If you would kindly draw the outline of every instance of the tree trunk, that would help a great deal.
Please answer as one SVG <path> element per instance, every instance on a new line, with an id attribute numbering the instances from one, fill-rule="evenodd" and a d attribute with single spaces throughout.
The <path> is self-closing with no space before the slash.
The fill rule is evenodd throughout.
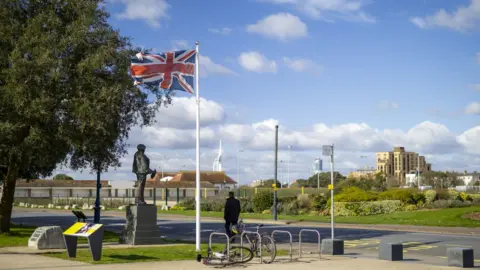
<path id="1" fill-rule="evenodd" d="M 4 182 L 2 194 L 0 206 L 0 234 L 10 232 L 11 218 L 13 206 L 14 197 L 16 182 L 17 177 L 18 173 L 16 166 L 9 165 L 5 180 Z"/>

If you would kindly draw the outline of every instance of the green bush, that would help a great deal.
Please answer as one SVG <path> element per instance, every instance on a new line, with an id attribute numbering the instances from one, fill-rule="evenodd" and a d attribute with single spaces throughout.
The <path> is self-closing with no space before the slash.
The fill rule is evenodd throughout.
<path id="1" fill-rule="evenodd" d="M 185 211 L 186 210 L 195 210 L 195 198 L 185 198 L 184 200 L 179 202 L 178 205 L 179 207 L 183 207 Z"/>
<path id="2" fill-rule="evenodd" d="M 426 198 L 424 194 L 420 192 L 413 193 L 413 197 L 412 195 L 414 202 L 415 200 L 416 205 L 421 205 L 425 204 L 426 200 Z"/>
<path id="3" fill-rule="evenodd" d="M 349 187 L 344 189 L 343 189 L 342 193 L 335 195 L 334 198 L 336 202 L 356 202 L 375 201 L 377 198 L 377 194 L 370 192 L 365 191 L 357 187 Z M 330 199 L 327 204 L 330 205 Z"/>
<path id="4" fill-rule="evenodd" d="M 435 190 L 427 190 L 425 193 L 425 195 L 426 203 L 429 204 L 433 203 L 435 200 L 437 193 Z"/>
<path id="5" fill-rule="evenodd" d="M 313 210 L 317 210 L 317 211 L 325 209 L 325 208 L 327 204 L 327 199 L 326 197 L 319 194 L 313 194 L 315 195 L 311 195 L 312 206 Z"/>
<path id="6" fill-rule="evenodd" d="M 244 213 L 252 213 L 254 212 L 252 199 L 250 198 L 242 198 L 238 200 L 240 200 L 241 208 L 241 212 Z"/>
<path id="7" fill-rule="evenodd" d="M 379 200 L 400 200 L 402 203 L 407 204 L 416 204 L 416 202 L 414 198 L 414 194 L 417 193 L 416 189 L 415 191 L 411 189 L 392 189 L 380 193 L 379 196 Z"/>
<path id="8" fill-rule="evenodd" d="M 254 195 L 253 200 L 253 210 L 258 213 L 260 213 L 263 211 L 271 208 L 273 204 L 273 193 L 269 191 L 261 191 Z"/>
<path id="9" fill-rule="evenodd" d="M 218 200 L 211 200 L 201 201 L 201 210 L 204 211 L 222 212 L 224 209 L 225 204 L 225 200 L 220 200 L 216 199 Z"/>
<path id="10" fill-rule="evenodd" d="M 472 203 L 470 202 L 463 202 L 459 200 L 436 200 L 432 205 L 431 203 L 430 208 L 438 209 L 449 208 L 454 208 L 467 207 L 472 205 Z"/>
<path id="11" fill-rule="evenodd" d="M 416 211 L 418 209 L 417 205 L 409 204 L 410 205 L 406 205 L 404 208 L 405 211 Z"/>
<path id="12" fill-rule="evenodd" d="M 335 202 L 335 216 L 365 216 L 374 215 L 387 214 L 395 212 L 401 209 L 401 201 L 397 200 L 387 200 L 383 201 L 358 202 Z"/>
<path id="13" fill-rule="evenodd" d="M 469 202 L 473 201 L 472 197 L 464 192 L 461 192 L 460 195 L 460 199 L 461 197 L 462 201 L 471 201 Z"/>
<path id="14" fill-rule="evenodd" d="M 297 196 L 297 199 L 299 208 L 304 209 L 310 209 L 312 206 L 311 199 L 310 199 L 308 194 L 301 194 Z"/>
<path id="15" fill-rule="evenodd" d="M 437 193 L 436 200 L 449 200 L 450 196 L 448 190 L 440 189 L 442 190 L 437 190 Z"/>
<path id="16" fill-rule="evenodd" d="M 456 190 L 450 189 L 448 191 L 449 196 L 449 200 L 460 200 L 460 198 L 459 194 Z"/>
<path id="17" fill-rule="evenodd" d="M 296 201 L 292 201 L 292 202 L 284 204 L 283 207 L 283 214 L 288 215 L 298 215 L 299 209 L 298 202 Z"/>

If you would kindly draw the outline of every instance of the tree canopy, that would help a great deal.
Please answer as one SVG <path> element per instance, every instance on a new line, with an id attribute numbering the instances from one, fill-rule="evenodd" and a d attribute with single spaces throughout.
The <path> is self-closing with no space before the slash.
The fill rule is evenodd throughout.
<path id="1" fill-rule="evenodd" d="M 59 163 L 67 165 L 76 170 L 87 168 L 100 172 L 120 165 L 119 159 L 126 153 L 128 134 L 134 125 L 149 125 L 153 120 L 156 111 L 162 104 L 171 103 L 171 97 L 163 98 L 163 91 L 151 87 L 143 91 L 134 86 L 128 73 L 131 57 L 140 50 L 133 47 L 129 38 L 122 36 L 107 23 L 109 14 L 99 5 L 104 1 L 50 0 L 29 1 L 25 0 L 4 0 L 0 6 L 0 99 L 0 163 L 7 166 L 0 208 L 0 233 L 9 231 L 16 178 L 28 179 L 49 176 Z M 156 96 L 154 103 L 150 102 L 148 92 Z"/>
<path id="2" fill-rule="evenodd" d="M 54 176 L 53 179 L 54 180 L 74 180 L 73 177 L 70 176 L 65 174 L 58 174 Z"/>

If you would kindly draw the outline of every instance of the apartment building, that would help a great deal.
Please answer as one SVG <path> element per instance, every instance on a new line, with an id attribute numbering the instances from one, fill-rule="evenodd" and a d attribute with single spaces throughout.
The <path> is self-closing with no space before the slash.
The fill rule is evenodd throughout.
<path id="1" fill-rule="evenodd" d="M 400 185 L 406 184 L 406 174 L 412 171 L 416 171 L 419 165 L 420 173 L 431 171 L 431 164 L 427 163 L 424 156 L 419 156 L 419 154 L 414 152 L 407 152 L 404 147 L 394 147 L 393 151 L 387 152 L 377 152 L 376 155 L 377 169 L 376 167 L 377 172 L 382 172 L 388 177 L 395 177 Z"/>
<path id="2" fill-rule="evenodd" d="M 374 179 L 377 172 L 378 171 L 374 168 L 367 168 L 369 167 L 365 168 L 350 172 L 348 176 L 348 178 L 361 179 L 359 178 Z"/>

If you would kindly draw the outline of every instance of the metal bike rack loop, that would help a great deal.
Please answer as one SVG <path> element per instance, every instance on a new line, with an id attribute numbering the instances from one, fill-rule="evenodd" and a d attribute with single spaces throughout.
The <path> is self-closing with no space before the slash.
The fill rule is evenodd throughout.
<path id="1" fill-rule="evenodd" d="M 211 250 L 211 246 L 212 236 L 215 235 L 225 236 L 227 241 L 226 240 L 227 246 L 227 256 L 231 255 L 229 254 L 230 250 L 230 240 L 227 234 L 226 233 L 222 233 L 212 232 L 209 237 L 209 250 Z"/>
<path id="2" fill-rule="evenodd" d="M 259 255 L 260 257 L 260 263 L 261 265 L 263 261 L 262 256 L 261 244 L 262 242 L 260 233 L 251 231 L 244 231 L 243 233 L 242 231 L 240 238 L 241 238 L 241 242 L 240 246 L 243 247 L 243 236 L 246 234 L 256 234 L 258 237 L 258 243 L 260 251 Z M 241 256 L 243 259 L 243 249 L 241 249 Z M 252 252 L 255 252 L 253 249 Z M 250 245 L 251 243 L 249 239 Z"/>
<path id="3" fill-rule="evenodd" d="M 290 247 L 290 258 L 291 262 L 293 259 L 292 244 L 293 240 L 292 239 L 292 234 L 288 231 L 278 230 L 274 230 L 271 235 L 272 239 L 274 239 L 274 235 L 277 233 L 288 234 L 290 239 L 290 243 L 289 241 Z"/>
<path id="4" fill-rule="evenodd" d="M 301 229 L 299 233 L 299 258 L 301 258 L 302 254 L 302 232 L 315 232 L 318 236 L 318 252 L 320 260 L 321 258 L 321 238 L 320 234 L 317 230 L 305 229 Z"/>

